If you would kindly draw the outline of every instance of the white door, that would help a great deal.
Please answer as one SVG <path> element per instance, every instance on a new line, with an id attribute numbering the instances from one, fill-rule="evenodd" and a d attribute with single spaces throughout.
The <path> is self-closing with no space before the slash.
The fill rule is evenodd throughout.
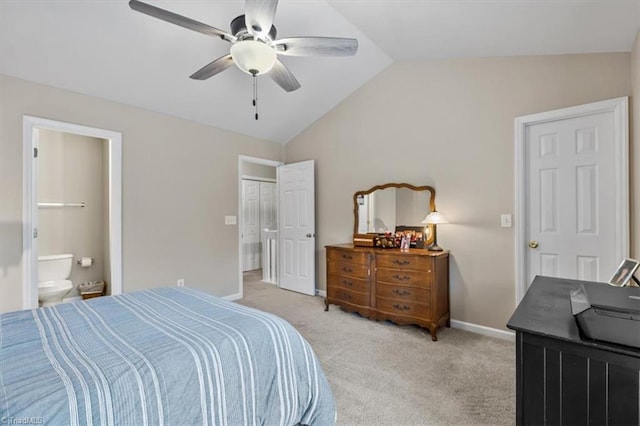
<path id="1" fill-rule="evenodd" d="M 598 108 L 601 102 L 556 112 L 555 118 L 534 122 L 523 127 L 524 178 L 526 182 L 524 200 L 524 238 L 517 243 L 526 245 L 523 276 L 528 287 L 536 275 L 605 282 L 609 279 L 622 259 L 628 255 L 628 173 L 620 173 L 620 169 L 627 160 L 625 145 L 620 140 L 619 119 L 615 110 Z"/>
<path id="2" fill-rule="evenodd" d="M 260 268 L 260 259 L 261 255 L 260 244 L 260 232 L 259 205 L 260 187 L 259 182 L 250 180 L 243 179 L 242 184 L 243 232 L 242 239 L 243 267 L 243 271 L 255 270 Z"/>
<path id="3" fill-rule="evenodd" d="M 310 295 L 315 295 L 315 205 L 314 182 L 314 160 L 284 165 L 278 168 L 279 204 L 279 265 L 280 287 Z"/>

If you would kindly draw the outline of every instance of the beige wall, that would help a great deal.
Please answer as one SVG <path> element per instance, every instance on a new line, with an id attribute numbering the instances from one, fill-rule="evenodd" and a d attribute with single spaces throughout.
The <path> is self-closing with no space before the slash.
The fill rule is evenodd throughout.
<path id="1" fill-rule="evenodd" d="M 393 64 L 286 145 L 286 162 L 317 159 L 316 193 L 319 288 L 326 288 L 324 245 L 350 241 L 353 227 L 352 193 L 386 182 L 402 182 L 436 187 L 436 206 L 452 223 L 438 227 L 438 244 L 452 251 L 450 271 L 451 283 L 451 307 L 453 319 L 503 329 L 515 307 L 514 258 L 514 229 L 500 228 L 500 214 L 514 212 L 514 117 L 606 99 L 629 95 L 631 91 L 629 53 L 599 54 L 422 61 Z"/>
<path id="2" fill-rule="evenodd" d="M 238 261 L 237 226 L 224 226 L 224 215 L 238 215 L 238 154 L 274 160 L 282 160 L 283 150 L 280 145 L 164 115 L 100 99 L 0 75 L 0 256 L 0 312 L 20 309 L 22 304 L 22 120 L 24 114 L 121 132 L 123 136 L 123 201 L 123 291 L 175 285 L 178 278 L 185 278 L 186 285 L 219 295 L 232 295 L 238 290 Z"/>
<path id="3" fill-rule="evenodd" d="M 631 184 L 631 205 L 633 206 L 631 215 L 632 237 L 632 257 L 636 259 L 640 259 L 640 31 L 636 38 L 635 44 L 631 56 L 631 69 L 630 67 L 632 90 L 632 94 L 630 110 L 631 116 L 631 130 L 630 134 L 631 144 L 630 154 L 631 158 L 630 164 Z"/>
<path id="4" fill-rule="evenodd" d="M 273 179 L 277 178 L 277 167 L 243 161 L 242 166 L 242 175 L 249 177 L 255 177 Z"/>
<path id="5" fill-rule="evenodd" d="M 632 94 L 632 122 L 632 219 L 640 209 L 640 85 L 639 44 L 637 40 L 632 54 L 602 54 L 407 62 L 394 64 L 285 146 L 287 162 L 317 159 L 317 212 L 319 288 L 326 288 L 323 245 L 349 241 L 353 226 L 352 193 L 383 182 L 402 181 L 417 185 L 430 184 L 437 188 L 437 207 L 453 224 L 439 226 L 439 243 L 452 251 L 451 276 L 452 318 L 502 329 L 514 306 L 514 281 L 513 229 L 499 228 L 499 214 L 513 212 L 513 118 L 532 113 Z M 237 227 L 224 225 L 224 215 L 237 214 L 237 154 L 276 160 L 284 159 L 281 146 L 230 132 L 107 101 L 0 75 L 0 312 L 21 308 L 22 206 L 22 114 L 26 114 L 123 132 L 123 270 L 125 291 L 175 284 L 176 278 L 185 278 L 187 284 L 221 296 L 237 291 Z M 635 258 L 640 252 L 640 228 L 634 222 L 632 236 Z"/>
<path id="6" fill-rule="evenodd" d="M 78 284 L 87 281 L 106 280 L 105 274 L 104 239 L 109 239 L 104 227 L 106 214 L 108 207 L 104 202 L 103 190 L 105 173 L 108 169 L 103 170 L 103 162 L 104 146 L 108 144 L 106 140 L 55 131 L 40 129 L 39 134 L 38 171 L 38 202 L 84 203 L 85 207 L 38 208 L 38 255 L 70 253 L 75 256 L 70 278 L 75 286 L 65 297 L 79 296 Z M 75 262 L 83 257 L 91 257 L 94 261 L 90 267 L 83 268 Z"/>

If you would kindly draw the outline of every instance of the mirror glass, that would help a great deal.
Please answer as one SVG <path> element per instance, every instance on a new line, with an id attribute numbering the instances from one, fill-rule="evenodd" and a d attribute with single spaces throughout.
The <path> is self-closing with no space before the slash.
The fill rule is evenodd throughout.
<path id="1" fill-rule="evenodd" d="M 409 184 L 387 184 L 377 186 L 366 191 L 360 191 L 354 194 L 354 210 L 355 220 L 354 233 L 383 233 L 387 231 L 394 232 L 397 227 L 419 227 L 424 229 L 425 225 L 421 223 L 428 213 L 435 209 L 435 191 L 432 187 L 426 186 L 417 187 Z M 426 242 L 430 242 L 432 237 L 427 226 Z"/>

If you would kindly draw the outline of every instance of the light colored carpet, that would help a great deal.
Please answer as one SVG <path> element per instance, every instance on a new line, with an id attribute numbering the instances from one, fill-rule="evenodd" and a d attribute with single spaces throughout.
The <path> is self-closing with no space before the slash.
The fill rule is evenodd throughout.
<path id="1" fill-rule="evenodd" d="M 244 297 L 239 303 L 273 313 L 287 320 L 308 340 L 318 356 L 332 388 L 338 409 L 338 425 L 511 425 L 515 423 L 515 348 L 513 343 L 452 328 L 439 330 L 437 342 L 433 342 L 425 330 L 412 326 L 398 326 L 388 322 L 376 322 L 343 311 L 333 304 L 328 312 L 324 312 L 323 298 L 307 296 L 281 289 L 259 281 L 261 270 L 245 273 Z"/>

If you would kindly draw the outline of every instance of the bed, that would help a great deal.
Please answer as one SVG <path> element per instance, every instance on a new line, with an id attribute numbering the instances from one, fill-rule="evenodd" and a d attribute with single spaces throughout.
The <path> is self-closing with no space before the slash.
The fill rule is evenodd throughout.
<path id="1" fill-rule="evenodd" d="M 36 309 L 8 313 L 0 315 L 0 417 L 3 423 L 90 425 L 171 425 L 175 424 L 220 425 L 326 425 L 335 423 L 335 405 L 329 385 L 318 361 L 310 346 L 292 326 L 277 316 L 221 299 L 192 289 L 182 287 L 147 290 Z"/>

